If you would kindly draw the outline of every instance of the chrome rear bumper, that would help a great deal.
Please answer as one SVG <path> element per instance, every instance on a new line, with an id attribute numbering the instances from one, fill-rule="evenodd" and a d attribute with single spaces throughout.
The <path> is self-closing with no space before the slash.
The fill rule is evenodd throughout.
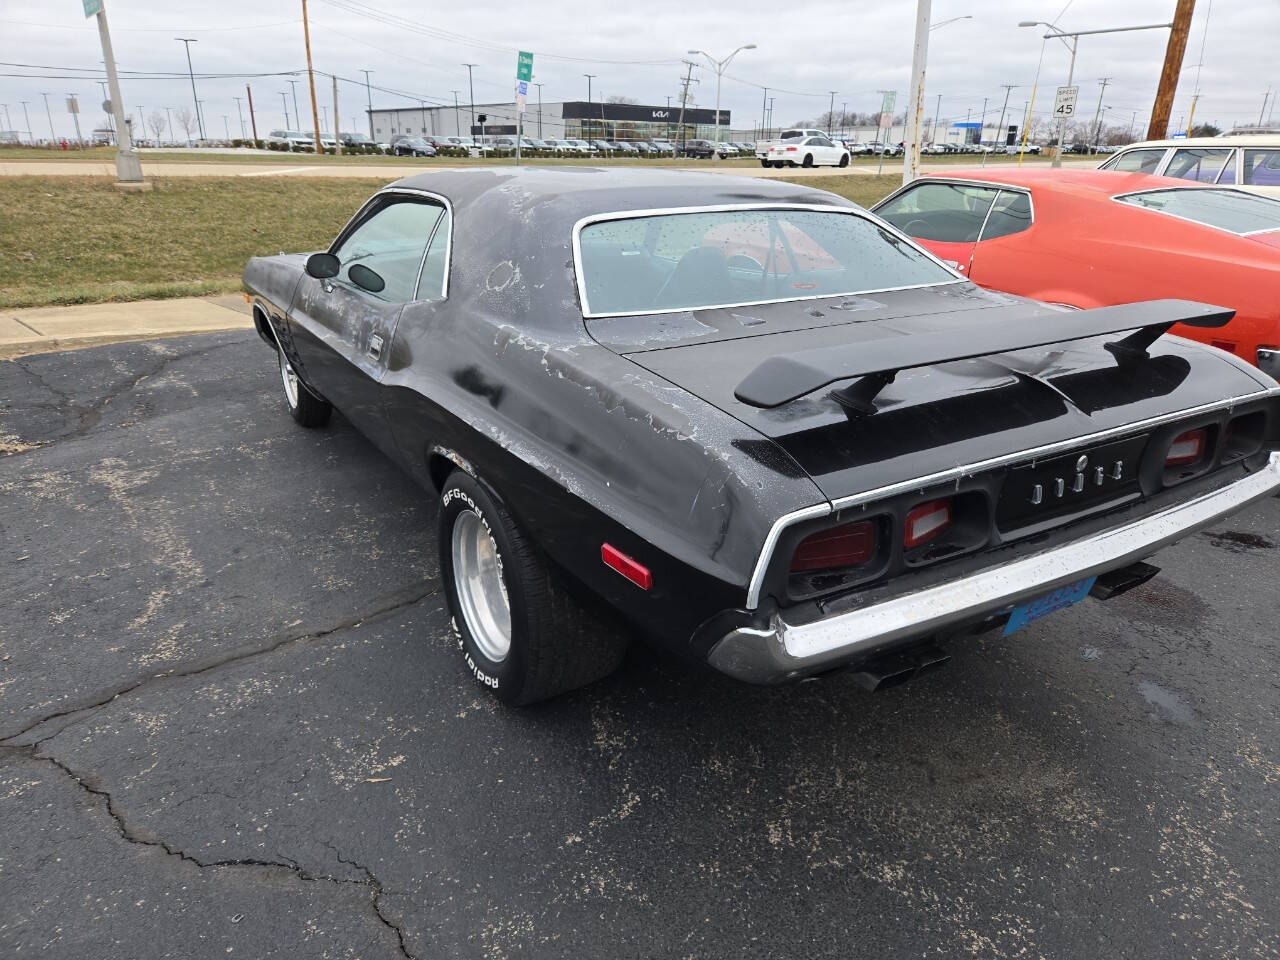
<path id="1" fill-rule="evenodd" d="M 926 637 L 1006 609 L 1064 585 L 1128 565 L 1280 489 L 1280 452 L 1272 454 L 1264 468 L 1230 485 L 1124 525 L 978 573 L 854 610 L 808 623 L 795 624 L 776 613 L 767 629 L 740 628 L 724 636 L 711 650 L 707 661 L 715 668 L 738 679 L 754 683 L 775 683 L 813 674 L 863 659 L 878 650 L 915 638 Z"/>

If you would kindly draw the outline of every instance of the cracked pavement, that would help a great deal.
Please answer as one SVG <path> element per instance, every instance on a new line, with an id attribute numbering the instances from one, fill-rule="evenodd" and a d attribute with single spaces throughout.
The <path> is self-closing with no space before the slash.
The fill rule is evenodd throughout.
<path id="1" fill-rule="evenodd" d="M 994 635 L 953 643 L 949 666 L 909 685 L 869 697 L 844 676 L 772 691 L 740 687 L 636 646 L 616 677 L 548 704 L 519 711 L 498 707 L 473 685 L 451 642 L 430 539 L 434 504 L 344 422 L 304 432 L 283 411 L 271 352 L 250 332 L 121 345 L 0 363 L 0 955 L 16 957 L 818 957 L 953 956 L 1264 957 L 1280 953 L 1280 692 L 1276 584 L 1280 578 L 1280 498 L 1159 555 L 1156 580 L 1108 604 L 1090 601 L 1004 640 Z"/>

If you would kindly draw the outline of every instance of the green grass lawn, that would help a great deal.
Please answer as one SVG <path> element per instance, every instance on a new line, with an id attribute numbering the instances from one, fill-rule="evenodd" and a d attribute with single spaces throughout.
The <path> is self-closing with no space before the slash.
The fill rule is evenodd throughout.
<path id="1" fill-rule="evenodd" d="M 244 264 L 250 256 L 323 248 L 369 195 L 386 184 L 384 179 L 318 178 L 296 179 L 224 177 L 152 178 L 153 191 L 139 194 L 121 194 L 107 177 L 0 177 L 0 294 L 0 308 L 136 300 L 239 291 Z M 900 184 L 900 175 L 810 177 L 794 181 L 803 185 L 828 190 L 868 206 Z"/>

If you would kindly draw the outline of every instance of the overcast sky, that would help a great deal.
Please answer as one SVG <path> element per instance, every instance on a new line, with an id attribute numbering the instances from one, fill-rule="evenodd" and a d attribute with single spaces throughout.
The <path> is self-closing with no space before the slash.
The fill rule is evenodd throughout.
<path id="1" fill-rule="evenodd" d="M 468 101 L 466 61 L 474 63 L 475 102 L 510 99 L 517 48 L 535 51 L 535 79 L 542 82 L 544 100 L 585 99 L 590 72 L 593 98 L 618 94 L 656 105 L 679 99 L 680 59 L 693 47 L 723 56 L 739 45 L 753 43 L 726 71 L 721 96 L 737 130 L 761 121 L 763 85 L 774 99 L 774 125 L 815 117 L 827 109 L 829 90 L 852 111 L 877 110 L 880 89 L 896 89 L 901 106 L 908 86 L 915 4 L 907 0 L 740 0 L 718 3 L 666 0 L 621 4 L 591 0 L 515 3 L 492 0 L 430 4 L 402 0 L 310 0 L 315 69 L 357 79 L 372 69 L 374 84 L 437 102 Z M 170 73 L 187 68 L 180 36 L 197 38 L 191 49 L 210 135 L 238 134 L 237 104 L 246 82 L 252 85 L 260 135 L 284 122 L 280 93 L 291 89 L 283 75 L 201 80 L 200 73 L 278 73 L 305 68 L 299 0 L 106 0 L 120 70 Z M 1006 84 L 1014 84 L 1009 111 L 1021 113 L 1035 78 L 1043 31 L 1015 26 L 1019 19 L 1054 20 L 1064 29 L 1088 29 L 1168 21 L 1176 2 L 1167 0 L 933 0 L 933 22 L 971 15 L 932 31 L 927 88 L 930 115 L 941 102 L 941 118 L 979 118 L 985 96 L 990 121 L 998 119 Z M 100 69 L 101 53 L 94 23 L 83 18 L 80 0 L 0 0 L 0 74 L 50 74 L 41 78 L 0 75 L 0 104 L 7 103 L 12 127 L 26 129 L 19 101 L 29 100 L 30 124 L 37 137 L 50 132 L 41 92 L 47 92 L 58 136 L 73 131 L 64 96 L 79 93 L 86 130 L 101 123 L 99 75 L 67 68 Z M 1280 85 L 1280 1 L 1199 0 L 1173 112 L 1173 124 L 1188 113 L 1200 63 L 1197 118 L 1225 127 L 1257 120 L 1267 88 Z M 1136 111 L 1139 127 L 1150 110 L 1168 36 L 1167 29 L 1081 38 L 1076 70 L 1083 117 L 1093 118 L 1102 76 L 1112 78 L 1105 94 L 1109 122 L 1127 126 Z M 121 84 L 127 109 L 191 106 L 187 79 L 143 79 L 125 74 Z M 1052 86 L 1065 82 L 1069 51 L 1056 39 L 1045 45 L 1037 112 L 1052 99 Z M 342 129 L 363 128 L 364 86 L 341 86 Z M 705 67 L 694 71 L 697 104 L 714 107 L 717 82 L 702 57 L 691 57 Z M 373 90 L 374 107 L 408 105 L 415 101 Z M 296 93 L 306 112 L 304 72 Z M 325 80 L 320 102 L 329 104 L 331 93 Z M 10 64 L 56 66 L 48 72 Z M 410 21 L 382 23 L 380 13 Z"/>

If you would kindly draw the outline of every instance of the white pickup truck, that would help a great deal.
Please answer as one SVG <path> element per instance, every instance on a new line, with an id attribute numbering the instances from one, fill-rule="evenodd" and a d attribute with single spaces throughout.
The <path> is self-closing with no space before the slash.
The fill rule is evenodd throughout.
<path id="1" fill-rule="evenodd" d="M 827 136 L 825 131 L 813 129 L 797 129 L 784 129 L 777 139 L 755 141 L 755 155 L 760 161 L 762 166 L 766 167 L 770 165 L 769 151 L 772 146 L 781 144 L 786 141 L 802 139 L 813 136 Z"/>

